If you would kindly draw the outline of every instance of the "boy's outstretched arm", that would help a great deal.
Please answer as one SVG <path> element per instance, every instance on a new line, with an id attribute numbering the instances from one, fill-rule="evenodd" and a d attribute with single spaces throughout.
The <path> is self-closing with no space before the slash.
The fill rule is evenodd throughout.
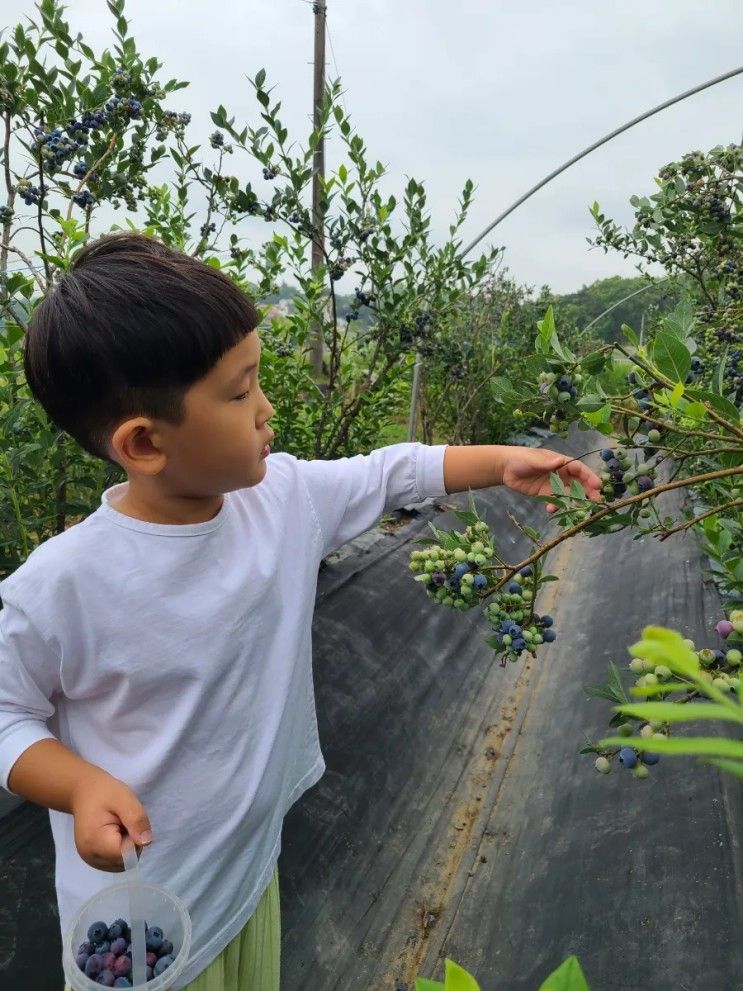
<path id="1" fill-rule="evenodd" d="M 567 486 L 576 479 L 589 498 L 598 501 L 600 497 L 600 480 L 594 472 L 580 461 L 547 449 L 501 445 L 464 445 L 460 446 L 447 446 L 444 455 L 444 484 L 448 493 L 500 485 L 529 496 L 552 495 L 550 474 L 556 472 Z M 554 507 L 548 504 L 547 511 L 553 511 Z"/>

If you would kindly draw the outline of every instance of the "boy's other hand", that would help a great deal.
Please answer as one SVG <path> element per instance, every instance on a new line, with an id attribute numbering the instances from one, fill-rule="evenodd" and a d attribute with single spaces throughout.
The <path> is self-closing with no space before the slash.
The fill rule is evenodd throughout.
<path id="1" fill-rule="evenodd" d="M 72 798 L 72 812 L 75 823 L 75 842 L 80 858 L 95 869 L 113 872 L 123 872 L 124 866 L 121 851 L 122 837 L 128 833 L 134 842 L 139 855 L 142 846 L 150 844 L 152 837 L 150 823 L 144 808 L 135 794 L 126 784 L 104 772 L 85 776 L 79 783 Z"/>
<path id="2" fill-rule="evenodd" d="M 568 489 L 573 479 L 579 483 L 590 500 L 599 501 L 601 496 L 601 482 L 597 475 L 580 461 L 547 449 L 539 449 L 523 447 L 514 447 L 503 465 L 502 484 L 520 493 L 531 496 L 548 496 L 553 494 L 549 474 L 556 472 Z M 556 508 L 553 504 L 547 504 L 547 512 L 554 512 Z"/>

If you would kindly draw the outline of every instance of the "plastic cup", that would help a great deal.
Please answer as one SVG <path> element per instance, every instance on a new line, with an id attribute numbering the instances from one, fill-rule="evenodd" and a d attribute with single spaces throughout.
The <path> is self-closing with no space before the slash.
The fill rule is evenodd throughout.
<path id="1" fill-rule="evenodd" d="M 63 942 L 63 968 L 66 982 L 73 991 L 98 991 L 102 985 L 86 975 L 78 966 L 75 959 L 79 945 L 86 941 L 88 929 L 94 922 L 101 921 L 110 926 L 116 918 L 122 918 L 133 928 L 139 914 L 151 926 L 162 928 L 166 940 L 172 941 L 174 961 L 163 973 L 146 982 L 132 985 L 132 991 L 167 991 L 180 975 L 188 961 L 191 941 L 191 921 L 187 908 L 181 900 L 162 886 L 140 882 L 134 859 L 124 852 L 125 880 L 110 886 L 88 899 L 79 909 L 68 930 Z M 132 953 L 137 953 L 133 932 Z M 129 841 L 131 852 L 134 845 Z M 131 971 L 128 978 L 133 979 Z"/>

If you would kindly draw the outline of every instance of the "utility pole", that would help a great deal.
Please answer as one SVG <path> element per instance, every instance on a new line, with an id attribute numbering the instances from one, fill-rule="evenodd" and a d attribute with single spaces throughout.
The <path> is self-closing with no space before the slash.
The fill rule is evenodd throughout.
<path id="1" fill-rule="evenodd" d="M 316 0 L 313 4 L 314 22 L 314 77 L 313 127 L 316 132 L 321 126 L 321 114 L 325 83 L 326 0 Z M 324 138 L 322 134 L 314 150 L 313 163 L 313 196 L 312 221 L 315 232 L 312 241 L 311 266 L 313 273 L 324 263 L 324 217 L 321 207 L 322 183 L 325 173 Z M 311 361 L 313 370 L 318 378 L 322 377 L 323 355 L 323 337 L 322 324 L 315 325 L 312 342 Z"/>

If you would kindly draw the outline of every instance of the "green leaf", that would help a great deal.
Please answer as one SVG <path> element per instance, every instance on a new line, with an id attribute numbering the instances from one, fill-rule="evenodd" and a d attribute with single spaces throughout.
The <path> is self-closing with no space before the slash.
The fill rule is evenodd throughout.
<path id="1" fill-rule="evenodd" d="M 724 373 L 728 349 L 726 346 L 721 355 L 721 357 L 713 375 L 712 384 L 712 390 L 716 395 L 721 396 L 723 395 L 723 391 Z"/>
<path id="2" fill-rule="evenodd" d="M 479 985 L 473 976 L 457 964 L 446 957 L 445 962 L 445 981 L 444 985 L 445 991 L 480 991 Z"/>
<path id="3" fill-rule="evenodd" d="M 736 424 L 739 422 L 740 415 L 736 406 L 729 400 L 722 395 L 715 392 L 693 389 L 695 390 L 687 390 L 687 395 L 691 398 L 699 400 L 707 403 L 714 409 L 723 416 Z"/>
<path id="4" fill-rule="evenodd" d="M 689 737 L 663 740 L 654 737 L 647 739 L 647 746 L 644 738 L 633 738 L 631 745 L 637 749 L 647 749 L 660 754 L 671 754 L 692 756 L 697 755 L 715 755 L 743 760 L 743 742 L 722 738 Z M 623 746 L 628 746 L 628 737 L 610 737 L 599 741 L 600 747 Z"/>
<path id="5" fill-rule="evenodd" d="M 668 332 L 660 331 L 656 336 L 653 347 L 653 360 L 659 371 L 674 383 L 684 382 L 690 370 L 691 364 L 691 353 L 679 339 Z"/>
<path id="6" fill-rule="evenodd" d="M 266 75 L 266 69 L 260 69 L 257 74 L 254 81 L 255 85 L 258 89 L 262 88 L 265 81 Z"/>
<path id="7" fill-rule="evenodd" d="M 595 375 L 602 371 L 606 364 L 608 357 L 607 352 L 595 351 L 581 359 L 581 368 L 588 374 Z"/>
<path id="8" fill-rule="evenodd" d="M 672 702 L 646 702 L 648 703 L 628 704 L 618 709 L 622 714 L 652 720 L 667 722 L 682 722 L 698 720 L 723 720 L 743 722 L 743 709 L 741 710 L 740 717 L 736 719 L 734 712 L 723 706 L 711 703 L 690 705 L 686 704 L 682 705 Z"/>
<path id="9" fill-rule="evenodd" d="M 556 970 L 552 973 L 540 987 L 539 991 L 590 991 L 577 957 L 573 954 Z"/>
<path id="10" fill-rule="evenodd" d="M 631 327 L 626 324 L 622 324 L 621 329 L 627 338 L 635 347 L 639 347 L 639 339 Z"/>
<path id="11" fill-rule="evenodd" d="M 554 473 L 550 473 L 550 480 L 552 491 L 555 495 L 567 496 L 567 494 L 563 483 L 558 474 Z"/>

